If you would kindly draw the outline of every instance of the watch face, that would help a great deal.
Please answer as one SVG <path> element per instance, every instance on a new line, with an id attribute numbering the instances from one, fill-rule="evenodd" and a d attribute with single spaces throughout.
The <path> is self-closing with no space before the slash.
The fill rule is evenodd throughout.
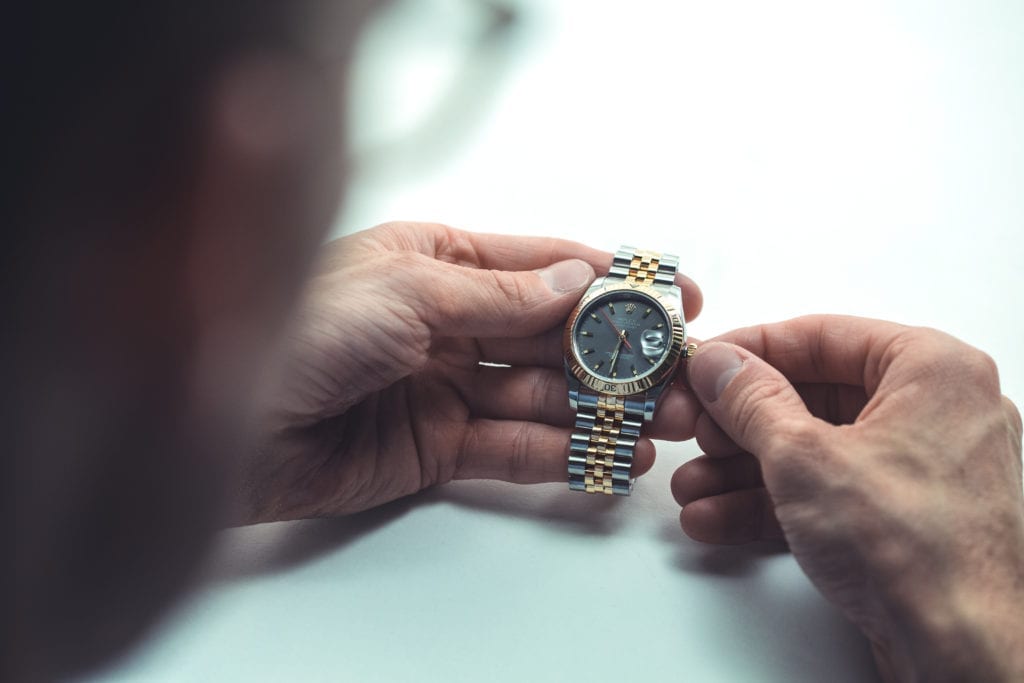
<path id="1" fill-rule="evenodd" d="M 625 290 L 611 292 L 597 298 L 582 310 L 572 331 L 574 350 L 579 362 L 590 373 L 604 379 L 614 381 L 635 380 L 656 371 L 667 358 L 671 339 L 671 325 L 664 310 L 653 298 L 638 292 Z"/>

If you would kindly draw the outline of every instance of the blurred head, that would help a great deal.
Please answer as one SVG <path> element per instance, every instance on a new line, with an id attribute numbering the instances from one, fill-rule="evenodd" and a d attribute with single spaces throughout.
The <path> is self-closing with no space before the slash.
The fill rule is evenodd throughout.
<path id="1" fill-rule="evenodd" d="M 243 450 L 255 381 L 273 361 L 275 344 L 315 249 L 334 215 L 344 179 L 342 101 L 346 61 L 369 2 L 253 0 L 247 3 L 173 2 L 111 3 L 102 0 L 25 9 L 7 20 L 16 33 L 17 78 L 5 99 L 14 106 L 5 130 L 8 169 L 17 175 L 5 205 L 4 295 L 10 315 L 4 326 L 4 433 L 12 436 L 15 500 L 15 675 L 41 680 L 82 671 L 105 661 L 139 637 L 188 580 L 223 511 L 228 463 Z"/>

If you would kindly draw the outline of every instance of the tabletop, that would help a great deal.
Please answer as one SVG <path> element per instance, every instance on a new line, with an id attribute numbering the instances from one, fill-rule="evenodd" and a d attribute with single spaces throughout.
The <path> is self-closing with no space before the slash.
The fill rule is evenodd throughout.
<path id="1" fill-rule="evenodd" d="M 622 242 L 681 255 L 681 269 L 701 284 L 706 306 L 688 330 L 703 339 L 733 328 L 811 313 L 848 313 L 940 328 L 992 354 L 1000 369 L 1005 394 L 1024 404 L 1019 297 L 1024 289 L 1024 5 L 1013 0 L 962 2 L 658 2 L 511 2 L 504 4 L 427 0 L 395 3 L 367 33 L 356 64 L 351 122 L 353 179 L 333 233 L 340 236 L 391 219 L 430 220 L 479 231 L 562 236 L 614 251 Z M 456 482 L 353 517 L 262 525 L 223 532 L 202 583 L 141 647 L 94 681 L 837 681 L 875 681 L 870 652 L 858 631 L 815 591 L 790 555 L 773 545 L 715 548 L 685 538 L 667 482 L 676 466 L 699 453 L 695 444 L 658 444 L 658 462 L 628 499 L 570 494 L 564 484 L 520 486 L 490 482 Z"/>

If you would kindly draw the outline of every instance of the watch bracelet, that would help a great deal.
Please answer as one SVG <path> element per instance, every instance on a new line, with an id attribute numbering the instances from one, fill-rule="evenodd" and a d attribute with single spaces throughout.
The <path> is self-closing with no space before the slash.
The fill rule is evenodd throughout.
<path id="1" fill-rule="evenodd" d="M 571 438 L 568 472 L 569 490 L 630 496 L 635 479 L 631 475 L 635 449 L 645 417 L 645 396 L 617 396 L 579 391 L 577 398 L 577 413 L 574 431 Z M 623 245 L 615 254 L 607 279 L 623 280 L 656 287 L 673 287 L 679 262 L 678 256 L 643 250 Z"/>
<path id="2" fill-rule="evenodd" d="M 679 263 L 678 256 L 634 248 L 627 246 L 622 246 L 615 254 L 612 265 L 607 276 L 613 279 L 621 279 L 638 283 L 656 286 L 673 286 Z"/>
<path id="3" fill-rule="evenodd" d="M 616 396 L 580 391 L 577 397 L 577 412 L 574 431 L 571 438 L 568 471 L 570 489 L 594 493 L 630 495 L 633 484 L 631 473 L 635 448 L 644 418 L 644 398 Z"/>

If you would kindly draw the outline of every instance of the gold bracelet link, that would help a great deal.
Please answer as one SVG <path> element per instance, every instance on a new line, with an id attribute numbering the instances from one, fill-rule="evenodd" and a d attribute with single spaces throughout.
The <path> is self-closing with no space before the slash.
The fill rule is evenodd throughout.
<path id="1" fill-rule="evenodd" d="M 661 257 L 661 253 L 642 250 L 636 250 L 632 255 L 626 280 L 635 282 L 638 284 L 649 284 L 653 282 L 659 270 L 659 265 Z"/>
<path id="2" fill-rule="evenodd" d="M 616 447 L 625 415 L 625 401 L 623 397 L 613 396 L 599 396 L 597 406 L 596 419 L 592 428 L 587 449 L 586 470 L 584 477 L 586 492 L 613 494 L 612 477 Z"/>

